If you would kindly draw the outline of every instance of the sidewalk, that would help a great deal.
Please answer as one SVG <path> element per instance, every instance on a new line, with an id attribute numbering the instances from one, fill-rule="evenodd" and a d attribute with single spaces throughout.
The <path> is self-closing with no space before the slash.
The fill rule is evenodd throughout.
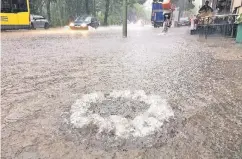
<path id="1" fill-rule="evenodd" d="M 215 59 L 228 61 L 229 60 L 242 60 L 242 44 L 237 44 L 234 39 L 225 38 L 221 37 L 212 37 L 214 38 L 204 39 L 199 39 L 200 42 L 205 42 L 205 46 L 206 45 L 211 49 L 212 53 L 212 55 Z"/>

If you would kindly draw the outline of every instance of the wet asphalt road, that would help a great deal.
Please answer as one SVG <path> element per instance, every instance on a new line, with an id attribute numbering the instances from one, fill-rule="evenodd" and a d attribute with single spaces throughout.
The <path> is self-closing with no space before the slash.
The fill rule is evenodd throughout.
<path id="1" fill-rule="evenodd" d="M 206 40 L 194 36 L 190 36 L 186 28 L 173 28 L 166 34 L 161 34 L 161 30 L 147 27 L 129 27 L 129 37 L 125 39 L 121 38 L 121 27 L 101 28 L 87 32 L 78 32 L 61 29 L 9 32 L 2 33 L 1 99 L 2 103 L 2 158 L 51 158 L 55 159 L 64 158 L 137 158 L 142 159 L 171 158 L 188 159 L 203 158 L 242 158 L 242 48 L 229 40 L 219 38 Z M 114 90 L 143 90 L 148 94 L 157 94 L 167 101 L 174 112 L 174 118 L 164 125 L 161 133 L 153 138 L 152 143 L 145 143 L 141 140 L 134 144 L 124 140 L 113 145 L 91 141 L 80 142 L 81 138 L 68 124 L 70 110 L 73 103 L 83 95 L 97 91 L 108 92 Z"/>

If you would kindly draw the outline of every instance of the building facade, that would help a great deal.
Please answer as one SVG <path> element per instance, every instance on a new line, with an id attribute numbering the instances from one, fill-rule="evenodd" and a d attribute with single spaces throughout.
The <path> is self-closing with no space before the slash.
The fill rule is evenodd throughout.
<path id="1" fill-rule="evenodd" d="M 242 0 L 232 0 L 232 6 L 231 4 L 232 8 L 231 6 L 231 12 L 234 12 L 235 10 L 235 14 L 242 14 Z"/>
<path id="2" fill-rule="evenodd" d="M 203 0 L 195 0 L 193 3 L 195 7 L 192 9 L 193 13 L 196 14 L 198 13 L 198 11 L 202 6 L 203 3 L 204 5 Z"/>
<path id="3" fill-rule="evenodd" d="M 232 13 L 237 7 L 236 15 L 237 14 L 241 14 L 242 12 L 242 0 L 209 0 L 210 2 L 210 6 L 215 10 L 217 10 L 218 7 L 220 9 L 219 13 L 222 14 Z M 206 0 L 194 0 L 193 3 L 195 6 L 193 10 L 192 10 L 194 14 L 197 14 L 199 9 L 204 5 Z"/>
<path id="4" fill-rule="evenodd" d="M 204 5 L 206 0 L 195 0 L 193 3 L 195 7 L 194 6 L 193 12 L 196 13 L 197 13 L 200 8 Z M 210 6 L 215 10 L 216 9 L 217 1 L 219 0 L 209 0 L 210 2 Z"/>
<path id="5" fill-rule="evenodd" d="M 209 0 L 210 2 L 210 6 L 215 10 L 219 7 L 222 11 L 222 13 L 232 13 L 235 9 L 236 8 L 237 8 L 237 12 L 235 13 L 240 14 L 242 13 L 242 0 Z M 194 13 L 197 13 L 200 8 L 204 5 L 206 0 L 196 0 L 192 3 L 196 6 L 195 7 L 193 10 Z"/>

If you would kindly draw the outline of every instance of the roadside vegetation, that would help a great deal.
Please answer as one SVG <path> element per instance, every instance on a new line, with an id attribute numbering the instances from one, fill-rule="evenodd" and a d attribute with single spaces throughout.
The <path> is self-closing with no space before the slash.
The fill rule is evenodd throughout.
<path id="1" fill-rule="evenodd" d="M 63 26 L 68 25 L 69 22 L 74 20 L 77 16 L 88 15 L 92 15 L 97 17 L 100 21 L 101 25 L 117 25 L 122 23 L 122 1 L 112 0 L 30 0 L 31 14 L 39 14 L 45 16 L 51 22 L 52 26 Z M 129 0 L 128 20 L 134 22 L 140 19 L 147 20 L 150 18 L 150 14 L 144 9 L 143 5 L 146 0 Z"/>

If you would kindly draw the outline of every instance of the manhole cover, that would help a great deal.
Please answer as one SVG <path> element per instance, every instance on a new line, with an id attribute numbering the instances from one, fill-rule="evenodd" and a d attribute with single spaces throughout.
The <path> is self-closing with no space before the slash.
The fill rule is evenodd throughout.
<path id="1" fill-rule="evenodd" d="M 116 138 L 114 139 L 142 138 L 153 134 L 162 129 L 164 122 L 168 122 L 168 119 L 174 116 L 174 112 L 173 111 L 164 99 L 157 95 L 147 95 L 143 90 L 137 91 L 131 91 L 128 90 L 124 91 L 113 91 L 107 94 L 101 92 L 97 92 L 83 95 L 81 99 L 78 100 L 72 105 L 71 110 L 70 122 L 75 128 L 80 129 L 80 132 L 84 135 L 90 135 L 90 131 L 96 137 L 111 136 Z"/>

